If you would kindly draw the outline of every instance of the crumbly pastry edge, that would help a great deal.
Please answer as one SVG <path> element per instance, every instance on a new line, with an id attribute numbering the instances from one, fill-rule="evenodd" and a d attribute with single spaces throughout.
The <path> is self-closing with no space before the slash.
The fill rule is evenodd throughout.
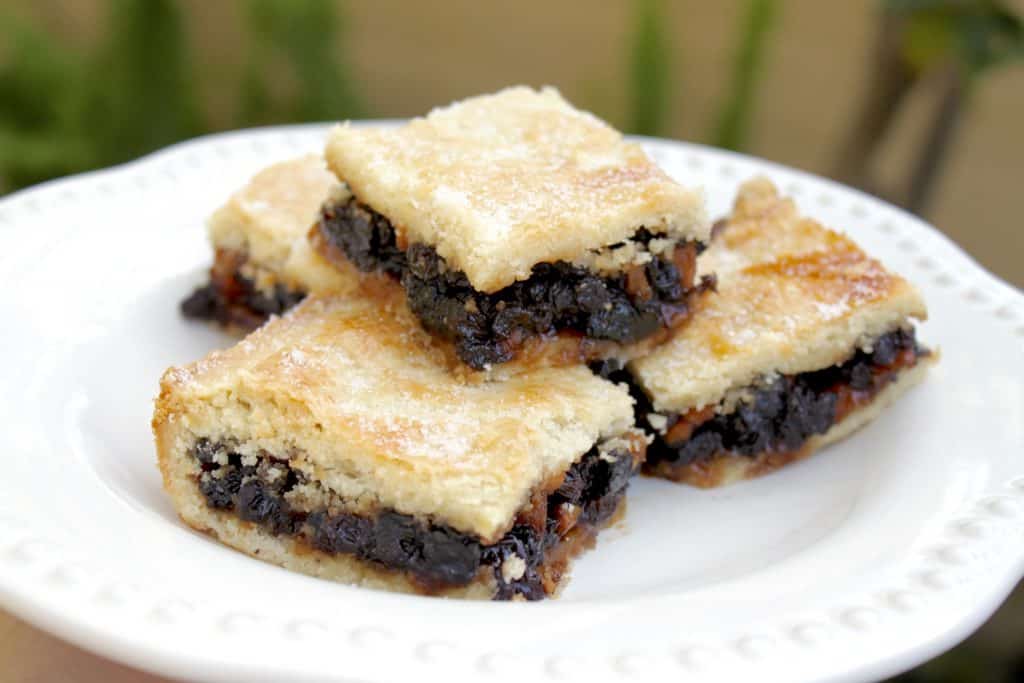
<path id="1" fill-rule="evenodd" d="M 376 129 L 339 124 L 329 134 L 325 152 L 328 166 L 339 179 L 344 179 L 357 199 L 392 221 L 401 240 L 431 244 L 452 268 L 464 272 L 475 289 L 488 294 L 530 276 L 533 266 L 542 262 L 610 262 L 601 252 L 612 245 L 627 241 L 642 227 L 677 241 L 708 242 L 711 226 L 705 210 L 703 193 L 677 184 L 649 158 L 638 144 L 624 140 L 621 134 L 589 113 L 574 108 L 552 87 L 538 91 L 516 86 L 494 94 L 515 101 L 520 98 L 545 100 L 549 108 L 540 107 L 538 116 L 567 117 L 592 137 L 595 149 L 582 148 L 576 151 L 581 155 L 594 154 L 604 164 L 614 156 L 615 164 L 630 171 L 625 176 L 635 176 L 641 168 L 644 181 L 634 188 L 636 200 L 628 211 L 621 209 L 613 222 L 597 206 L 586 206 L 573 216 L 562 216 L 554 225 L 548 217 L 545 225 L 530 223 L 520 227 L 533 237 L 515 246 L 512 253 L 493 237 L 504 229 L 496 218 L 439 200 L 437 193 L 459 194 L 462 190 L 401 177 L 402 170 L 375 152 L 374 147 L 386 147 L 390 138 L 408 129 L 414 140 L 420 130 L 430 130 L 430 117 L 466 103 L 477 103 L 492 96 L 479 96 L 432 111 L 427 117 L 414 119 L 400 129 Z M 590 163 L 583 159 L 577 168 L 565 172 L 568 184 L 585 182 L 574 175 Z M 454 220 L 462 226 L 457 231 L 447 227 Z M 513 119 L 508 125 L 523 125 Z M 475 234 L 471 238 L 460 232 Z"/>
<path id="2" fill-rule="evenodd" d="M 630 237 L 625 239 L 617 246 L 607 246 L 597 250 L 590 251 L 573 261 L 574 265 L 578 265 L 598 274 L 609 276 L 614 276 L 621 273 L 634 265 L 644 265 L 652 261 L 654 257 L 669 253 L 678 244 L 675 239 L 663 237 L 654 238 L 646 245 Z"/>
<path id="3" fill-rule="evenodd" d="M 699 466 L 687 466 L 689 471 L 675 480 L 703 488 L 716 488 L 764 475 L 810 456 L 826 446 L 841 440 L 870 423 L 906 392 L 923 381 L 931 365 L 937 362 L 939 354 L 936 350 L 929 355 L 920 357 L 916 365 L 899 373 L 893 382 L 880 391 L 869 403 L 851 413 L 824 433 L 810 437 L 797 452 L 772 462 L 772 454 L 762 454 L 752 457 L 729 454 L 715 456 L 712 460 Z"/>
<path id="4" fill-rule="evenodd" d="M 207 503 L 198 486 L 198 479 L 201 469 L 185 444 L 192 443 L 192 438 L 177 420 L 157 416 L 153 422 L 158 464 L 164 487 L 182 521 L 195 530 L 207 534 L 227 546 L 252 557 L 289 570 L 322 579 L 366 588 L 413 594 L 425 593 L 404 571 L 388 569 L 343 553 L 328 554 L 311 547 L 304 540 L 284 535 L 275 535 L 257 524 L 240 519 L 234 511 L 213 509 Z M 465 585 L 432 590 L 428 593 L 434 597 L 486 600 L 493 599 L 496 593 L 497 585 L 492 568 L 482 565 L 473 580 Z M 621 436 L 603 440 L 598 447 L 601 452 L 631 445 L 626 434 L 635 433 L 649 443 L 651 438 L 632 428 Z M 561 579 L 550 597 L 557 597 L 571 578 L 572 558 L 561 574 Z M 617 520 L 625 509 L 623 500 L 611 521 Z M 523 596 L 517 596 L 512 600 L 521 600 Z"/>
<path id="5" fill-rule="evenodd" d="M 196 479 L 198 468 L 187 451 L 176 446 L 179 427 L 172 422 L 165 422 L 155 425 L 158 461 L 164 485 L 180 518 L 193 529 L 207 534 L 224 544 L 257 559 L 303 574 L 336 582 L 374 589 L 413 594 L 421 592 L 403 571 L 389 570 L 346 554 L 327 554 L 312 548 L 302 541 L 288 536 L 273 535 L 256 524 L 239 519 L 233 512 L 210 509 L 200 491 Z M 482 570 L 474 581 L 464 586 L 448 588 L 437 594 L 446 597 L 470 599 L 492 599 L 497 586 L 491 571 Z"/>
<path id="6" fill-rule="evenodd" d="M 635 235 L 642 229 L 646 229 L 661 240 L 679 244 L 691 241 L 706 244 L 710 236 L 711 224 L 705 211 L 703 192 L 680 188 L 679 205 L 671 210 L 639 211 L 615 229 L 607 227 L 586 244 L 570 251 L 522 253 L 516 257 L 486 253 L 472 244 L 447 240 L 422 238 L 408 230 L 408 221 L 400 220 L 407 212 L 397 199 L 390 201 L 373 200 L 374 194 L 359 186 L 350 172 L 346 178 L 346 188 L 357 200 L 389 219 L 405 242 L 421 242 L 432 245 L 451 268 L 462 271 L 476 290 L 485 293 L 493 293 L 516 282 L 528 279 L 535 265 L 564 261 L 576 264 L 606 275 L 640 262 L 645 258 L 643 249 L 620 250 L 619 244 L 633 245 Z M 332 138 L 328 145 L 328 159 L 333 146 L 345 144 Z M 331 167 L 340 179 L 343 171 L 332 163 Z M 543 244 L 543 240 L 537 239 L 535 244 Z"/>
<path id="7" fill-rule="evenodd" d="M 337 459 L 338 439 L 322 432 L 299 400 L 289 395 L 269 394 L 259 389 L 259 381 L 246 372 L 230 373 L 232 378 L 215 378 L 206 384 L 190 381 L 189 369 L 173 368 L 164 373 L 153 419 L 153 431 L 171 429 L 175 442 L 157 440 L 160 447 L 187 452 L 199 438 L 230 442 L 238 454 L 258 456 L 263 453 L 288 458 L 290 465 L 343 500 L 353 513 L 387 507 L 416 517 L 440 522 L 491 543 L 504 533 L 538 484 L 568 468 L 592 447 L 633 430 L 630 400 L 624 387 L 609 385 L 609 389 L 622 396 L 621 406 L 603 404 L 596 409 L 606 411 L 604 424 L 585 434 L 583 425 L 577 425 L 574 433 L 564 438 L 560 435 L 571 430 L 565 425 L 559 430 L 562 450 L 570 443 L 582 444 L 585 435 L 588 443 L 556 457 L 543 454 L 536 466 L 536 480 L 521 481 L 522 472 L 493 471 L 484 479 L 453 464 L 440 461 L 427 468 L 410 463 L 396 462 L 352 443 L 345 459 Z M 509 493 L 509 489 L 522 489 L 521 494 Z M 544 430 L 557 428 L 553 423 Z"/>
<path id="8" fill-rule="evenodd" d="M 819 370 L 843 362 L 856 350 L 870 345 L 874 340 L 891 331 L 912 325 L 912 319 L 924 320 L 928 316 L 924 304 L 915 288 L 903 281 L 898 290 L 886 299 L 858 309 L 853 313 L 838 320 L 818 325 L 802 338 L 789 340 L 782 344 L 764 344 L 738 362 L 723 363 L 714 367 L 714 371 L 697 382 L 683 384 L 674 380 L 674 373 L 662 370 L 656 363 L 660 356 L 671 352 L 672 341 L 630 365 L 631 374 L 652 401 L 657 413 L 678 413 L 719 403 L 731 392 L 745 389 L 763 377 L 778 374 L 792 375 Z"/>
<path id="9" fill-rule="evenodd" d="M 720 403 L 733 392 L 744 390 L 763 376 L 809 372 L 843 362 L 854 350 L 865 347 L 884 334 L 927 318 L 927 307 L 916 287 L 871 257 L 847 237 L 802 214 L 794 199 L 783 196 L 771 181 L 759 175 L 741 185 L 722 233 L 702 257 L 701 271 L 718 270 L 719 288 L 672 341 L 630 364 L 630 372 L 660 413 L 678 413 Z M 749 326 L 746 302 L 762 292 L 771 292 L 773 297 L 755 304 L 766 319 Z M 756 338 L 733 342 L 733 334 L 756 332 Z M 801 273 L 803 259 L 807 259 L 808 273 Z M 820 290 L 815 278 L 825 276 Z M 841 315 L 827 310 L 839 306 Z"/>
<path id="10" fill-rule="evenodd" d="M 355 268 L 338 267 L 326 261 L 309 243 L 307 225 L 298 231 L 283 229 L 281 223 L 265 224 L 246 207 L 254 201 L 270 201 L 251 194 L 254 190 L 252 186 L 262 174 L 271 174 L 280 182 L 286 182 L 290 174 L 302 172 L 301 167 L 315 162 L 322 164 L 322 158 L 317 155 L 309 155 L 264 168 L 207 218 L 207 240 L 214 250 L 223 249 L 242 255 L 245 264 L 242 274 L 253 280 L 258 288 L 266 294 L 272 294 L 276 284 L 280 284 L 293 291 L 310 292 L 349 292 L 357 286 L 359 275 Z M 328 197 L 339 199 L 346 196 L 348 191 L 344 184 L 333 180 L 308 217 L 308 227 L 315 223 L 319 206 Z"/>

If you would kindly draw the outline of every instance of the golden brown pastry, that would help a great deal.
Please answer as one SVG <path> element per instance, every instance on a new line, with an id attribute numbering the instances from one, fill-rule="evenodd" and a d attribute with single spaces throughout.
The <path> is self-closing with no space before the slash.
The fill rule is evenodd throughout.
<path id="1" fill-rule="evenodd" d="M 413 321 L 397 288 L 386 286 L 343 297 L 312 295 L 283 317 L 275 318 L 234 347 L 164 374 L 153 422 L 164 484 L 182 518 L 190 525 L 260 559 L 315 576 L 387 589 L 472 597 L 536 599 L 555 592 L 570 557 L 590 543 L 600 527 L 617 511 L 631 474 L 639 467 L 647 444 L 644 435 L 632 427 L 633 405 L 626 389 L 596 377 L 584 367 L 547 368 L 518 374 L 504 382 L 466 381 L 451 371 L 454 359 Z"/>
<path id="2" fill-rule="evenodd" d="M 851 240 L 799 214 L 796 206 L 764 178 L 743 184 L 730 217 L 701 260 L 701 267 L 718 274 L 717 292 L 705 298 L 687 325 L 668 343 L 627 368 L 644 401 L 642 422 L 658 434 L 645 466 L 650 473 L 700 486 L 716 486 L 770 471 L 846 435 L 867 422 L 921 378 L 934 355 L 918 345 L 911 320 L 926 318 L 926 306 L 913 286 L 866 255 Z"/>
<path id="3" fill-rule="evenodd" d="M 313 250 L 306 236 L 326 198 L 344 193 L 345 189 L 327 169 L 321 155 L 308 155 L 273 165 L 260 171 L 211 216 L 208 222 L 208 236 L 215 253 L 209 284 L 199 288 L 181 306 L 188 317 L 213 320 L 223 325 L 244 331 L 254 329 L 270 315 L 279 314 L 296 304 L 310 291 L 343 293 L 351 291 L 360 280 L 354 268 L 334 268 Z"/>
<path id="4" fill-rule="evenodd" d="M 708 287 L 695 279 L 695 257 L 710 235 L 700 195 L 675 183 L 635 145 L 593 115 L 575 109 L 554 90 L 517 87 L 451 104 L 394 129 L 342 125 L 331 133 L 325 154 L 331 169 L 352 192 L 328 202 L 311 237 L 321 252 L 338 265 L 354 264 L 364 272 L 386 272 L 402 282 L 411 308 L 428 331 L 453 342 L 459 359 L 477 370 L 536 353 L 550 362 L 574 363 L 606 357 L 631 358 L 661 342 L 686 318 L 697 294 Z"/>

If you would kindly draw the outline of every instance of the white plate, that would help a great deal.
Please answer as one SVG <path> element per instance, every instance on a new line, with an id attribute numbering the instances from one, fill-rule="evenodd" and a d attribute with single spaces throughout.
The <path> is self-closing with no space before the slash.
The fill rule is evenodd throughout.
<path id="1" fill-rule="evenodd" d="M 840 185 L 754 159 L 676 142 L 645 140 L 656 160 L 683 182 L 704 184 L 714 213 L 724 212 L 740 179 L 763 172 L 798 199 L 805 211 L 840 229 L 922 287 L 933 313 L 920 338 L 943 349 L 943 359 L 928 380 L 868 428 L 836 447 L 766 478 L 716 491 L 700 491 L 648 479 L 635 482 L 625 524 L 604 534 L 595 550 L 582 558 L 562 599 L 538 604 L 473 603 L 384 594 L 307 578 L 249 559 L 189 530 L 177 520 L 160 486 L 149 428 L 152 398 L 164 367 L 194 359 L 230 339 L 179 317 L 176 304 L 202 276 L 210 255 L 203 236 L 203 219 L 259 166 L 321 146 L 324 127 L 297 127 L 234 133 L 189 142 L 120 168 L 47 184 L 0 201 L 2 357 L 0 454 L 0 604 L 18 615 L 79 645 L 149 671 L 203 680 L 510 681 L 633 679 L 803 681 L 876 679 L 919 663 L 962 639 L 994 610 L 1024 571 L 1024 296 L 987 274 L 934 229 L 898 210 Z"/>

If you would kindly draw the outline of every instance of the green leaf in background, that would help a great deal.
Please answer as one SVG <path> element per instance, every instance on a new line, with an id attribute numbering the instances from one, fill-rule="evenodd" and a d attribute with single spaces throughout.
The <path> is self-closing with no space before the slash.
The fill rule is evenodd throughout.
<path id="1" fill-rule="evenodd" d="M 93 58 L 92 77 L 82 116 L 85 127 L 96 139 L 98 164 L 108 165 L 138 156 L 176 141 L 196 135 L 202 131 L 189 58 L 189 49 L 177 3 L 172 0 L 109 0 L 106 38 Z"/>
<path id="2" fill-rule="evenodd" d="M 664 28 L 665 23 L 663 3 L 659 0 L 638 0 L 635 4 L 634 27 L 631 41 L 629 71 L 629 100 L 631 107 L 627 128 L 629 132 L 646 135 L 658 135 L 664 133 L 669 101 L 670 59 L 667 37 Z"/>
<path id="3" fill-rule="evenodd" d="M 946 58 L 955 50 L 955 39 L 953 23 L 944 11 L 921 11 L 908 19 L 905 31 L 903 51 L 904 59 L 918 74 Z"/>
<path id="4" fill-rule="evenodd" d="M 748 141 L 758 82 L 762 73 L 767 40 L 778 14 L 778 3 L 774 0 L 747 0 L 743 15 L 738 46 L 733 61 L 732 71 L 726 98 L 717 115 L 711 139 L 714 145 L 725 149 L 738 150 L 744 148 Z"/>
<path id="5" fill-rule="evenodd" d="M 984 3 L 983 11 L 969 13 L 960 20 L 958 34 L 961 54 L 973 75 L 1011 61 L 1024 58 L 1024 19 L 1019 15 L 994 2 Z"/>
<path id="6" fill-rule="evenodd" d="M 106 21 L 99 45 L 91 51 L 69 49 L 61 38 L 8 11 L 0 8 L 0 140 L 0 193 L 58 176 L 121 163 L 177 141 L 213 130 L 198 103 L 200 73 L 194 70 L 180 3 L 173 0 L 107 0 Z M 229 126 L 335 119 L 360 115 L 364 111 L 339 51 L 343 43 L 339 2 L 328 0 L 249 0 L 251 60 L 241 75 L 242 116 Z"/>
<path id="7" fill-rule="evenodd" d="M 0 18 L 3 34 L 10 42 L 10 51 L 0 75 L 0 179 L 13 189 L 57 176 L 119 163 L 194 134 L 200 130 L 186 58 L 187 50 L 177 5 L 170 0 L 111 0 L 108 5 L 108 30 L 100 47 L 93 55 L 66 50 L 58 39 L 7 13 Z"/>
<path id="8" fill-rule="evenodd" d="M 365 109 L 356 93 L 346 65 L 338 54 L 337 47 L 342 44 L 343 26 L 338 3 L 328 0 L 250 0 L 247 4 L 251 41 L 250 56 L 243 81 L 241 119 L 249 124 L 261 124 L 279 120 L 316 121 L 359 117 Z M 271 74 L 279 73 L 275 67 L 284 65 L 288 84 L 293 88 L 289 98 L 278 81 L 276 91 L 267 84 Z"/>
<path id="9" fill-rule="evenodd" d="M 19 17 L 9 12 L 0 11 L 0 25 L 7 40 L 6 60 L 0 71 L 0 193 L 5 185 L 20 187 L 47 179 L 57 174 L 70 172 L 92 161 L 91 151 L 78 136 L 79 86 L 84 76 L 84 70 L 72 54 L 53 43 L 50 37 Z"/>
<path id="10" fill-rule="evenodd" d="M 906 23 L 904 58 L 912 67 L 921 72 L 946 64 L 958 65 L 969 77 L 1010 61 L 1024 58 L 1024 18 L 996 0 L 884 0 L 883 9 L 902 17 Z"/>

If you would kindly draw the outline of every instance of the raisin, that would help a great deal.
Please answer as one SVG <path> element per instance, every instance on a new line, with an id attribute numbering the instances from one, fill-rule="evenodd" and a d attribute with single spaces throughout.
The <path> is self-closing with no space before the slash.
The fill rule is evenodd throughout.
<path id="1" fill-rule="evenodd" d="M 244 476 L 244 468 L 229 468 L 226 473 L 222 478 L 228 491 L 233 495 L 237 495 L 240 491 Z"/>
<path id="2" fill-rule="evenodd" d="M 835 422 L 838 398 L 833 388 L 844 383 L 857 392 L 878 389 L 874 369 L 892 364 L 903 350 L 918 348 L 912 331 L 899 330 L 876 339 L 871 353 L 858 351 L 843 364 L 791 377 L 781 377 L 756 391 L 751 401 L 742 403 L 730 414 L 716 416 L 695 428 L 689 439 L 681 443 L 668 444 L 659 439 L 648 451 L 648 463 L 666 462 L 681 466 L 704 461 L 724 450 L 752 457 L 766 451 L 791 451 L 799 449 L 811 436 L 825 433 Z M 630 389 L 637 401 L 640 415 L 652 410 L 644 394 L 631 382 Z"/>
<path id="3" fill-rule="evenodd" d="M 319 229 L 326 240 L 341 249 L 356 266 L 364 271 L 381 270 L 401 279 L 410 308 L 426 329 L 454 341 L 459 358 L 476 370 L 513 359 L 517 346 L 530 336 L 556 329 L 572 329 L 596 339 L 631 342 L 648 336 L 669 322 L 663 304 L 676 304 L 673 315 L 677 317 L 691 283 L 679 283 L 680 272 L 672 262 L 656 256 L 646 268 L 657 296 L 639 309 L 633 306 L 621 278 L 601 278 L 582 267 L 563 262 L 537 264 L 528 278 L 490 295 L 475 291 L 463 272 L 450 269 L 431 246 L 413 243 L 404 252 L 398 249 L 394 230 L 386 218 L 352 199 L 322 210 Z M 641 228 L 634 237 L 641 244 L 655 236 Z M 259 306 L 269 309 L 272 305 L 258 300 Z"/>
<path id="4" fill-rule="evenodd" d="M 614 462 L 609 464 L 609 473 L 607 490 L 614 495 L 623 492 L 626 488 L 636 469 L 635 463 L 631 454 L 627 452 L 617 452 Z"/>
<path id="5" fill-rule="evenodd" d="M 536 601 L 546 598 L 546 593 L 543 587 L 543 583 L 538 572 L 535 568 L 527 568 L 523 576 L 519 579 L 506 583 L 501 574 L 500 566 L 494 570 L 497 581 L 497 591 L 494 599 L 503 600 L 510 600 L 517 596 L 521 596 L 529 601 Z"/>
<path id="6" fill-rule="evenodd" d="M 463 535 L 442 528 L 432 528 L 426 532 L 422 545 L 422 566 L 419 572 L 428 579 L 445 584 L 464 584 L 470 582 L 476 574 L 480 565 L 481 551 L 479 544 Z"/>
<path id="7" fill-rule="evenodd" d="M 677 267 L 672 262 L 659 259 L 654 259 L 646 265 L 645 269 L 648 280 L 660 299 L 676 301 L 683 299 L 683 287 L 680 281 L 680 274 Z"/>
<path id="8" fill-rule="evenodd" d="M 287 531 L 291 525 L 291 521 L 287 508 L 287 503 L 265 487 L 259 480 L 253 479 L 242 484 L 238 494 L 237 513 L 240 518 L 244 520 L 266 525 L 277 534 Z"/>
<path id="9" fill-rule="evenodd" d="M 213 508 L 220 509 L 229 509 L 234 506 L 233 497 L 230 484 L 226 477 L 221 478 L 217 478 L 208 473 L 203 473 L 200 477 L 199 486 L 201 492 L 204 496 L 208 505 Z"/>
<path id="10" fill-rule="evenodd" d="M 415 243 L 407 251 L 407 265 L 409 273 L 413 276 L 420 279 L 431 279 L 437 277 L 440 272 L 440 257 L 436 251 L 420 243 Z"/>
<path id="11" fill-rule="evenodd" d="M 576 463 L 567 470 L 561 484 L 552 497 L 554 504 L 568 503 L 575 505 L 580 503 L 587 488 L 588 482 L 587 462 L 585 458 L 583 461 Z"/>
<path id="12" fill-rule="evenodd" d="M 476 369 L 482 369 L 489 366 L 507 362 L 513 358 L 513 352 L 504 345 L 496 345 L 486 342 L 475 342 L 471 340 L 456 341 L 456 353 L 463 362 Z"/>
<path id="13" fill-rule="evenodd" d="M 495 544 L 486 548 L 482 556 L 485 562 L 500 569 L 505 560 L 514 555 L 523 560 L 529 568 L 539 566 L 543 558 L 543 546 L 540 536 L 531 526 L 517 525 L 512 528 L 502 539 Z"/>
<path id="14" fill-rule="evenodd" d="M 305 297 L 304 293 L 291 291 L 280 284 L 276 284 L 270 295 L 255 287 L 252 281 L 240 277 L 245 292 L 244 301 L 249 309 L 264 316 L 280 315 L 298 303 Z"/>
<path id="15" fill-rule="evenodd" d="M 852 389 L 862 391 L 870 389 L 873 384 L 873 374 L 869 365 L 864 364 L 860 364 L 853 367 L 849 373 L 849 383 Z"/>
<path id="16" fill-rule="evenodd" d="M 213 282 L 197 289 L 179 305 L 182 313 L 186 318 L 217 321 L 223 324 L 233 323 L 248 328 L 255 328 L 269 316 L 283 313 L 296 305 L 305 298 L 305 292 L 291 290 L 280 284 L 276 284 L 273 291 L 269 294 L 257 288 L 254 282 L 238 273 L 234 273 L 230 278 L 231 284 L 226 286 L 217 284 Z"/>
<path id="17" fill-rule="evenodd" d="M 591 372 L 604 379 L 608 379 L 614 382 L 629 381 L 630 377 L 624 368 L 622 361 L 615 358 L 610 358 L 592 362 L 588 366 Z"/>
<path id="18" fill-rule="evenodd" d="M 326 240 L 343 251 L 356 267 L 366 272 L 378 270 L 397 276 L 405 269 L 405 253 L 397 248 L 395 232 L 386 218 L 351 199 L 346 203 L 325 208 L 321 213 L 319 230 Z"/>
<path id="19" fill-rule="evenodd" d="M 595 525 L 601 524 L 610 519 L 618 508 L 621 497 L 621 493 L 617 495 L 609 495 L 589 501 L 585 505 L 580 519 L 588 524 Z"/>
<path id="20" fill-rule="evenodd" d="M 344 514 L 329 516 L 322 512 L 318 512 L 309 516 L 308 523 L 314 530 L 312 540 L 313 545 L 324 552 L 333 553 L 368 554 L 369 543 L 373 533 L 373 522 L 367 518 L 356 515 Z"/>
<path id="21" fill-rule="evenodd" d="M 525 284 L 525 286 L 519 288 L 520 298 L 520 303 L 527 307 L 536 302 L 544 302 L 548 301 L 552 285 L 552 275 L 549 271 L 550 267 L 544 269 L 534 268 L 533 275 Z"/>
<path id="22" fill-rule="evenodd" d="M 412 517 L 388 511 L 379 514 L 374 529 L 374 549 L 372 558 L 389 566 L 411 568 L 423 562 L 423 551 L 422 540 L 417 532 L 417 524 Z"/>
<path id="23" fill-rule="evenodd" d="M 794 450 L 800 447 L 809 436 L 826 432 L 834 422 L 837 397 L 833 392 L 815 393 L 796 383 L 791 392 L 787 407 L 787 419 L 778 426 L 778 441 L 784 450 Z"/>
<path id="24" fill-rule="evenodd" d="M 214 444 L 207 439 L 203 438 L 198 440 L 193 448 L 193 454 L 199 462 L 205 465 L 215 465 L 214 458 L 219 451 L 221 450 L 219 446 Z"/>
<path id="25" fill-rule="evenodd" d="M 696 433 L 681 446 L 675 448 L 671 460 L 681 465 L 705 461 L 709 459 L 724 448 L 721 433 L 715 430 L 704 430 Z"/>
<path id="26" fill-rule="evenodd" d="M 492 330 L 497 337 L 504 339 L 510 338 L 518 332 L 529 332 L 537 325 L 542 323 L 521 306 L 507 306 L 497 313 L 492 324 Z"/>
<path id="27" fill-rule="evenodd" d="M 579 315 L 580 311 L 573 285 L 567 282 L 555 281 L 548 290 L 548 300 L 557 319 L 564 324 L 570 324 Z"/>
<path id="28" fill-rule="evenodd" d="M 205 320 L 217 319 L 222 305 L 218 288 L 213 283 L 196 288 L 180 305 L 180 309 L 184 317 Z"/>
<path id="29" fill-rule="evenodd" d="M 582 310 L 590 314 L 595 314 L 605 311 L 612 306 L 612 295 L 606 283 L 597 277 L 587 276 L 576 287 L 575 295 L 577 303 Z"/>
<path id="30" fill-rule="evenodd" d="M 586 333 L 588 337 L 621 341 L 627 337 L 630 331 L 629 319 L 634 312 L 627 302 L 617 301 L 615 303 L 609 302 L 608 308 L 592 311 L 588 317 L 586 324 Z"/>
<path id="31" fill-rule="evenodd" d="M 561 487 L 548 498 L 547 515 L 539 529 L 536 521 L 518 523 L 496 543 L 486 547 L 470 536 L 446 526 L 429 524 L 392 510 L 379 511 L 374 517 L 346 513 L 330 514 L 323 509 L 307 513 L 292 509 L 283 494 L 305 478 L 289 466 L 288 460 L 262 455 L 242 466 L 242 455 L 231 451 L 228 444 L 199 440 L 194 448 L 194 455 L 217 469 L 200 473 L 197 483 L 209 506 L 216 509 L 234 509 L 239 518 L 261 525 L 273 534 L 302 535 L 311 546 L 328 554 L 345 553 L 392 568 L 409 571 L 429 586 L 464 585 L 472 581 L 483 566 L 492 568 L 497 581 L 496 600 L 520 596 L 532 601 L 546 596 L 540 569 L 547 549 L 562 541 L 558 527 L 563 504 L 571 500 L 582 509 L 572 523 L 604 521 L 616 510 L 633 469 L 631 454 L 617 451 L 611 461 L 594 447 L 570 468 Z M 521 577 L 505 583 L 502 567 L 514 555 L 527 565 Z M 226 452 L 228 464 L 217 467 L 213 456 Z"/>
<path id="32" fill-rule="evenodd" d="M 753 455 L 769 448 L 775 435 L 775 423 L 785 418 L 785 381 L 778 380 L 771 385 L 757 392 L 752 401 L 741 403 L 733 413 L 722 418 L 725 428 L 721 438 L 725 448 L 745 455 Z"/>
<path id="33" fill-rule="evenodd" d="M 283 311 L 282 304 L 276 297 L 268 296 L 258 289 L 254 288 L 248 292 L 245 299 L 250 308 L 263 315 L 267 316 L 279 314 Z"/>
<path id="34" fill-rule="evenodd" d="M 888 335 L 876 341 L 872 355 L 872 361 L 879 365 L 887 365 L 891 363 L 895 360 L 898 349 L 898 345 L 897 340 L 892 337 L 892 335 Z"/>

